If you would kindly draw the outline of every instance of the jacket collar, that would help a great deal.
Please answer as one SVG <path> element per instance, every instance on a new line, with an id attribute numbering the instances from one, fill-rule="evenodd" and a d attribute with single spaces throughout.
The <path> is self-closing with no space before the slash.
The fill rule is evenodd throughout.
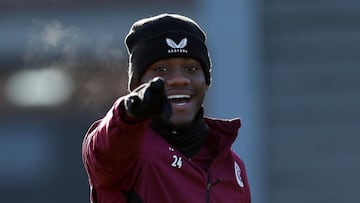
<path id="1" fill-rule="evenodd" d="M 225 148 L 226 148 L 230 149 L 232 145 L 235 141 L 238 135 L 238 131 L 241 126 L 241 121 L 239 118 L 228 120 L 230 119 L 217 119 L 213 118 L 205 117 L 205 121 L 209 127 L 209 135 L 207 141 L 206 141 L 210 148 L 217 151 L 217 153 L 221 151 Z"/>

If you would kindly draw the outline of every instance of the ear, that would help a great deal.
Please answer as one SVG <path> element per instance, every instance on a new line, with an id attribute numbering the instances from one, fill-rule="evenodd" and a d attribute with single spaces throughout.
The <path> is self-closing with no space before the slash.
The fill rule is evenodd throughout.
<path id="1" fill-rule="evenodd" d="M 209 85 L 207 83 L 205 87 L 205 92 L 207 92 L 209 88 Z"/>

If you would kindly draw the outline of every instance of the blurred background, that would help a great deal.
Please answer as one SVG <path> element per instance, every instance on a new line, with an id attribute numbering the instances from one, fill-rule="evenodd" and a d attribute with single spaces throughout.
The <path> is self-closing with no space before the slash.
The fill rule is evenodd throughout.
<path id="1" fill-rule="evenodd" d="M 35 0 L 0 0 L 0 203 L 12 203 L 35 202 L 40 203 L 89 202 L 87 177 L 81 159 L 81 147 L 83 136 L 92 122 L 102 117 L 118 97 L 127 93 L 127 54 L 123 41 L 132 23 L 138 19 L 166 12 L 184 14 L 196 20 L 207 33 L 208 43 L 213 64 L 213 81 L 205 103 L 206 115 L 214 117 L 229 118 L 238 117 L 242 118 L 242 127 L 234 147 L 246 163 L 248 176 L 251 186 L 253 203 L 333 203 L 337 202 L 360 203 L 360 93 L 360 1 L 353 0 L 301 1 L 267 0 L 232 0 L 228 1 L 206 0 L 130 0 L 67 0 L 57 1 Z"/>

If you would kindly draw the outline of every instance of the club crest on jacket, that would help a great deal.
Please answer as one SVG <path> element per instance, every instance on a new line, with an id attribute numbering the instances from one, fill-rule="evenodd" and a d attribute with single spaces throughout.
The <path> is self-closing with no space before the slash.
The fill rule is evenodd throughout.
<path id="1" fill-rule="evenodd" d="M 240 187 L 244 187 L 244 185 L 243 181 L 241 177 L 241 170 L 239 166 L 236 162 L 235 160 L 234 162 L 234 166 L 235 174 L 237 182 Z"/>

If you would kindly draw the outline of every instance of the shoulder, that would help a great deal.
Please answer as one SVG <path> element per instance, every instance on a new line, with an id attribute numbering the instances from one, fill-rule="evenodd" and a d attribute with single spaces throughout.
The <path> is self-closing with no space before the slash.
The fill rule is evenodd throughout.
<path id="1" fill-rule="evenodd" d="M 205 117 L 205 121 L 209 126 L 212 130 L 212 128 L 219 129 L 221 129 L 226 131 L 230 130 L 229 131 L 237 130 L 236 131 L 241 127 L 241 122 L 240 118 L 226 119 L 217 118 Z"/>

